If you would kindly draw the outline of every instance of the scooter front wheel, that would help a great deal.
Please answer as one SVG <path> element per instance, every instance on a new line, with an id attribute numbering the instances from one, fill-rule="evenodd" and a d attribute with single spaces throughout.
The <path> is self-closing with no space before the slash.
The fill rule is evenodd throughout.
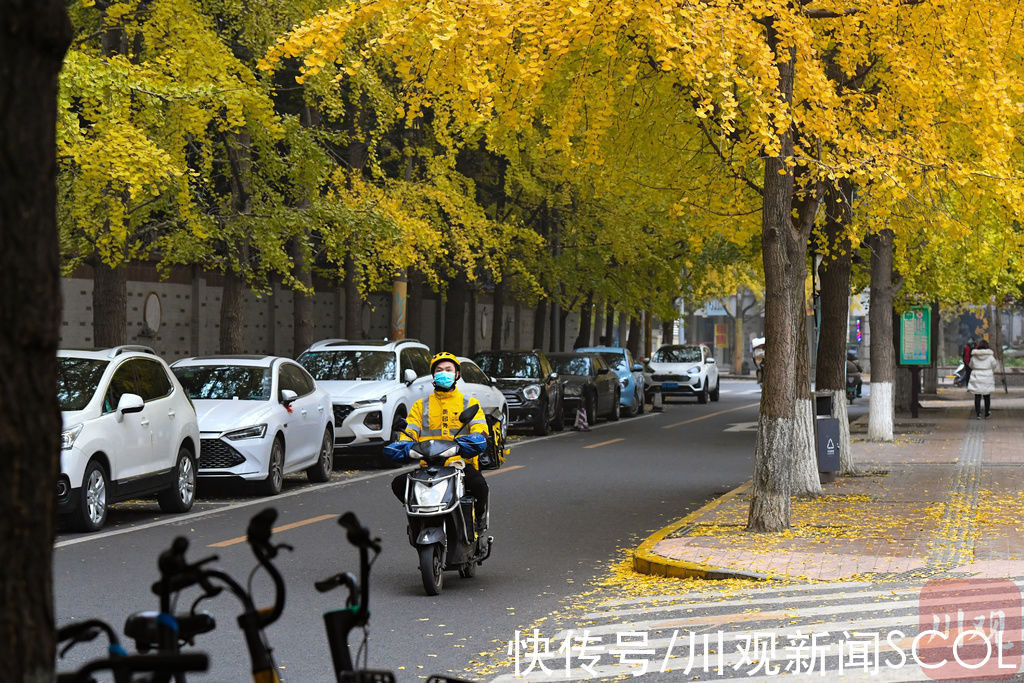
<path id="1" fill-rule="evenodd" d="M 419 547 L 419 563 L 423 585 L 427 594 L 431 596 L 437 596 L 442 588 L 443 578 L 442 549 L 439 543 Z"/>

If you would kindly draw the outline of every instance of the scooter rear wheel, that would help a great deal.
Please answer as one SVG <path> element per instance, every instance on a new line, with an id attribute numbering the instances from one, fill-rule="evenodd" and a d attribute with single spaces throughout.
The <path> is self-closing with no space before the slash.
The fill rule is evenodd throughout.
<path id="1" fill-rule="evenodd" d="M 442 550 L 440 544 L 434 544 L 427 546 L 419 547 L 419 561 L 422 581 L 426 593 L 431 596 L 438 595 L 442 587 L 443 579 Z"/>

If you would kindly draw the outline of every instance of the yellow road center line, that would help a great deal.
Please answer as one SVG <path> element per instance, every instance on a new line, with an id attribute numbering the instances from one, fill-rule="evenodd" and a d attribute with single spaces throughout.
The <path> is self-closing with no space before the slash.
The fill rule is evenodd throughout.
<path id="1" fill-rule="evenodd" d="M 697 417 L 667 425 L 662 426 L 663 429 L 668 429 L 706 419 L 715 416 L 759 406 L 760 402 L 756 403 L 748 404 L 703 415 Z"/>
<path id="2" fill-rule="evenodd" d="M 304 520 L 275 527 L 272 531 L 276 533 L 308 525 L 329 519 L 336 518 L 337 514 L 327 514 Z M 243 536 L 211 544 L 207 547 L 226 547 L 246 541 L 246 537 Z"/>
<path id="3" fill-rule="evenodd" d="M 514 470 L 519 469 L 525 467 L 522 465 L 515 465 L 511 466 L 504 467 L 498 470 L 494 470 L 484 473 L 483 477 L 488 477 L 505 472 Z"/>
<path id="4" fill-rule="evenodd" d="M 586 446 L 583 448 L 589 449 L 611 444 L 613 443 L 620 442 L 626 440 L 623 438 L 616 438 L 613 439 Z"/>

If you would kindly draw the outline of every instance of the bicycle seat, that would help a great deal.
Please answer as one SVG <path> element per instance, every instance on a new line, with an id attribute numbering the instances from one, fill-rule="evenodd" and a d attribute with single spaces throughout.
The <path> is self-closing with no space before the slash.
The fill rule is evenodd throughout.
<path id="1" fill-rule="evenodd" d="M 126 636 L 134 640 L 138 651 L 143 653 L 158 646 L 160 641 L 160 632 L 157 620 L 159 613 L 155 611 L 145 611 L 132 614 L 126 620 L 124 631 Z M 195 613 L 183 613 L 174 615 L 178 625 L 178 639 L 191 644 L 195 636 L 213 630 L 216 625 L 214 618 L 206 611 Z"/>

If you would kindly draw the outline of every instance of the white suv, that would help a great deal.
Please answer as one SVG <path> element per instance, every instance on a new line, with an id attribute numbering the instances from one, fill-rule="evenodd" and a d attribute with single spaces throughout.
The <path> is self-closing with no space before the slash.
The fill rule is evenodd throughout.
<path id="1" fill-rule="evenodd" d="M 331 397 L 336 448 L 349 448 L 358 446 L 381 445 L 390 442 L 396 417 L 406 417 L 412 404 L 434 391 L 429 368 L 430 356 L 428 346 L 415 340 L 380 341 L 329 339 L 315 343 L 296 359 Z"/>
<path id="2" fill-rule="evenodd" d="M 58 397 L 63 419 L 61 470 L 57 484 L 57 512 L 68 516 L 78 530 L 95 531 L 104 525 L 110 503 L 138 496 L 156 494 L 161 509 L 170 512 L 185 512 L 193 506 L 196 484 L 196 451 L 200 442 L 195 410 L 168 366 L 148 347 L 122 346 L 104 350 L 62 350 L 58 352 Z"/>
<path id="3" fill-rule="evenodd" d="M 648 364 L 653 374 L 654 382 L 660 384 L 663 397 L 674 396 L 695 396 L 702 405 L 710 401 L 718 401 L 720 393 L 720 381 L 718 369 L 710 348 L 705 345 L 687 345 L 682 344 L 661 346 L 652 356 Z"/>

